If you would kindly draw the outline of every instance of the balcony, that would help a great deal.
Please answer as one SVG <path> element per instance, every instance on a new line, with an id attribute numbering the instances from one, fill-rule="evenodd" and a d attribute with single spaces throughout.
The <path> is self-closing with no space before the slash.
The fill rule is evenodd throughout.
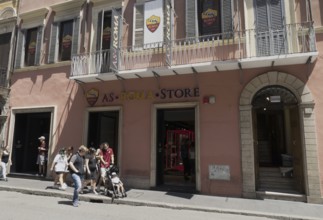
<path id="1" fill-rule="evenodd" d="M 71 78 L 83 82 L 90 82 L 110 80 L 159 76 L 179 74 L 187 74 L 199 72 L 209 72 L 275 66 L 302 64 L 313 62 L 317 56 L 315 35 L 312 22 L 307 23 L 293 24 L 276 27 L 270 29 L 237 31 L 233 32 L 193 38 L 179 39 L 168 42 L 158 42 L 151 44 L 138 47 L 124 47 L 119 49 L 113 61 L 118 60 L 117 70 L 112 71 L 110 67 L 111 59 L 111 51 L 98 51 L 91 53 L 76 55 L 72 57 Z"/>

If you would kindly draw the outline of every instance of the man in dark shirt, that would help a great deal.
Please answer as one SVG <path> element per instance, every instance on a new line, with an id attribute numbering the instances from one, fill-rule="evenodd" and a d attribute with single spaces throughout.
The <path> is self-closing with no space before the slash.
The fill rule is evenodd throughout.
<path id="1" fill-rule="evenodd" d="M 79 148 L 77 153 L 73 155 L 69 163 L 70 170 L 74 185 L 73 204 L 74 207 L 78 207 L 79 203 L 79 192 L 81 191 L 82 185 L 82 180 L 84 175 L 85 167 L 85 162 L 84 157 L 87 151 L 87 148 L 83 145 L 82 144 Z"/>

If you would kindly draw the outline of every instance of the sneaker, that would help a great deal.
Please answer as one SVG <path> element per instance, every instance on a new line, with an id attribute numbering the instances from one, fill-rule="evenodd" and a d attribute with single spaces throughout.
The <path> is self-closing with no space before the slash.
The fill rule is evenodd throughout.
<path id="1" fill-rule="evenodd" d="M 92 190 L 92 192 L 96 195 L 98 195 L 98 192 L 96 190 Z"/>
<path id="2" fill-rule="evenodd" d="M 36 175 L 37 176 L 39 176 L 38 172 Z"/>
<path id="3" fill-rule="evenodd" d="M 4 181 L 8 182 L 8 178 L 5 178 Z"/>
<path id="4" fill-rule="evenodd" d="M 65 190 L 66 188 L 67 190 L 67 185 L 64 183 L 61 188 Z"/>
<path id="5" fill-rule="evenodd" d="M 60 187 L 57 189 L 64 191 L 66 190 L 62 187 Z"/>
<path id="6" fill-rule="evenodd" d="M 73 202 L 73 206 L 76 207 L 78 207 L 79 204 L 77 202 Z"/>

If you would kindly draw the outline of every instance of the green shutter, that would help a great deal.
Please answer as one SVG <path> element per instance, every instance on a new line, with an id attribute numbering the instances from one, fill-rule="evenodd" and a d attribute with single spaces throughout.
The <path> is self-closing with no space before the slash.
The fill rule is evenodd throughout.
<path id="1" fill-rule="evenodd" d="M 233 26 L 232 9 L 232 0 L 222 0 L 222 32 L 224 33 L 223 36 L 225 38 L 230 38 L 234 35 L 232 33 L 233 31 Z"/>
<path id="2" fill-rule="evenodd" d="M 19 29 L 18 32 L 17 44 L 16 49 L 15 65 L 15 69 L 18 69 L 22 67 L 23 53 L 25 50 L 25 45 L 24 41 L 25 35 L 25 30 L 23 30 Z"/>
<path id="3" fill-rule="evenodd" d="M 135 6 L 135 15 L 134 32 L 134 46 L 139 47 L 143 47 L 144 37 L 144 4 L 139 4 Z"/>
<path id="4" fill-rule="evenodd" d="M 79 50 L 78 51 L 79 45 L 80 28 L 80 18 L 78 17 L 74 19 L 73 36 L 72 41 L 72 45 L 71 54 L 72 56 L 78 54 Z"/>
<path id="5" fill-rule="evenodd" d="M 40 64 L 41 51 L 42 41 L 43 30 L 43 26 L 39 26 L 37 32 L 36 48 L 35 55 L 35 64 L 36 66 Z"/>
<path id="6" fill-rule="evenodd" d="M 58 48 L 58 33 L 59 23 L 55 22 L 52 25 L 51 34 L 50 45 L 49 50 L 48 63 L 54 63 L 56 60 L 57 56 L 56 52 Z"/>
<path id="7" fill-rule="evenodd" d="M 102 39 L 103 25 L 104 11 L 100 11 L 102 12 L 99 12 L 98 17 L 97 35 L 96 48 L 97 51 L 101 50 L 102 46 Z"/>
<path id="8" fill-rule="evenodd" d="M 197 37 L 197 26 L 196 28 L 197 20 L 197 13 L 196 0 L 186 0 L 186 11 L 185 9 L 186 17 L 186 37 L 188 38 L 193 37 Z"/>

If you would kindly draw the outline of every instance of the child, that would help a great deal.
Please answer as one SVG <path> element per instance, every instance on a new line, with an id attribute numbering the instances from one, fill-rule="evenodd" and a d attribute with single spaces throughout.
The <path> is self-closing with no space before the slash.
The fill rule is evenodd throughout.
<path id="1" fill-rule="evenodd" d="M 116 186 L 118 196 L 121 195 L 122 197 L 126 197 L 127 195 L 126 196 L 125 190 L 123 186 L 123 184 L 120 179 L 115 172 L 112 172 L 111 177 L 111 179 L 113 186 Z"/>

